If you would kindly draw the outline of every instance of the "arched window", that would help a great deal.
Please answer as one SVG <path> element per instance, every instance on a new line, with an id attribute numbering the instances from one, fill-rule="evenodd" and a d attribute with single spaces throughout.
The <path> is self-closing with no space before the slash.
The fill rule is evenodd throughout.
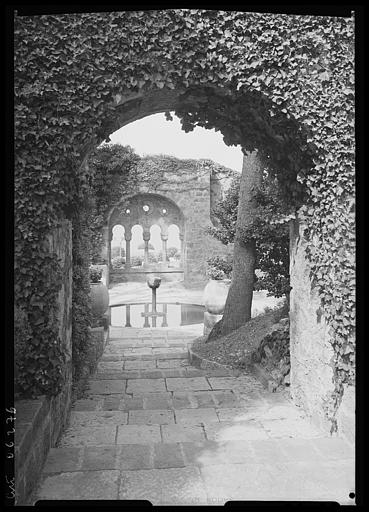
<path id="1" fill-rule="evenodd" d="M 141 266 L 143 259 L 143 252 L 144 252 L 142 248 L 143 244 L 143 227 L 137 224 L 132 227 L 131 231 L 132 235 L 131 244 L 131 266 L 134 267 Z"/>
<path id="2" fill-rule="evenodd" d="M 161 261 L 162 255 L 162 249 L 161 230 L 160 225 L 155 224 L 150 227 L 150 243 L 153 248 L 149 253 L 149 263 L 157 263 Z"/>
<path id="3" fill-rule="evenodd" d="M 169 267 L 177 267 L 180 265 L 181 255 L 181 243 L 179 235 L 179 227 L 175 224 L 171 224 L 168 228 L 167 254 L 169 261 Z"/>
<path id="4" fill-rule="evenodd" d="M 116 263 L 118 264 L 117 258 L 125 258 L 125 241 L 124 237 L 125 229 L 122 225 L 118 224 L 113 227 L 112 231 L 111 250 L 111 256 L 112 264 Z M 119 261 L 122 263 L 122 260 Z"/>

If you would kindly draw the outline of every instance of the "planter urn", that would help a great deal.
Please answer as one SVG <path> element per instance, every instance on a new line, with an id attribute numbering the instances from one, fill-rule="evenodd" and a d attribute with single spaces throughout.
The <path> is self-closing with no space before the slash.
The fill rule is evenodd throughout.
<path id="1" fill-rule="evenodd" d="M 107 288 L 101 281 L 96 283 L 90 282 L 90 291 L 91 305 L 92 313 L 95 318 L 101 318 L 104 314 L 108 308 L 109 304 L 109 293 Z"/>
<path id="2" fill-rule="evenodd" d="M 203 301 L 207 312 L 213 315 L 219 315 L 223 314 L 228 293 L 230 284 L 230 280 L 210 280 L 205 287 L 203 297 Z"/>

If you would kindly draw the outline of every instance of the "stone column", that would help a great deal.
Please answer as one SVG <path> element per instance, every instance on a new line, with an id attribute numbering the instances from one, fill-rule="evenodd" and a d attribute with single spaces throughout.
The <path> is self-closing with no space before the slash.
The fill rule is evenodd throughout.
<path id="1" fill-rule="evenodd" d="M 149 249 L 150 231 L 145 230 L 143 233 L 143 239 L 145 244 L 144 253 L 144 265 L 148 265 L 149 263 Z"/>
<path id="2" fill-rule="evenodd" d="M 125 266 L 125 270 L 129 271 L 130 269 L 131 262 L 130 261 L 130 242 L 132 238 L 131 230 L 129 229 L 130 230 L 125 230 L 124 239 L 125 237 L 126 245 L 126 251 L 125 262 L 126 260 Z"/>
<path id="3" fill-rule="evenodd" d="M 131 327 L 130 318 L 130 305 L 127 304 L 126 307 L 126 323 L 125 327 Z"/>
<path id="4" fill-rule="evenodd" d="M 162 255 L 163 253 L 162 260 L 163 266 L 167 267 L 168 263 L 167 254 L 167 244 L 168 236 L 169 235 L 161 233 L 162 247 Z"/>
<path id="5" fill-rule="evenodd" d="M 150 327 L 148 315 L 149 311 L 149 305 L 150 304 L 146 303 L 144 305 L 144 311 L 145 315 L 144 319 L 144 323 L 143 327 L 146 328 Z"/>
<path id="6" fill-rule="evenodd" d="M 110 228 L 108 234 L 108 267 L 110 272 L 112 270 L 111 257 L 111 243 L 113 235 L 112 234 L 112 228 Z"/>
<path id="7" fill-rule="evenodd" d="M 167 305 L 165 302 L 163 305 L 163 312 L 164 314 L 162 322 L 162 327 L 166 327 L 168 326 L 167 319 Z"/>
<path id="8" fill-rule="evenodd" d="M 181 258 L 180 263 L 182 268 L 184 269 L 184 235 L 183 233 L 179 233 L 179 237 L 181 246 Z"/>

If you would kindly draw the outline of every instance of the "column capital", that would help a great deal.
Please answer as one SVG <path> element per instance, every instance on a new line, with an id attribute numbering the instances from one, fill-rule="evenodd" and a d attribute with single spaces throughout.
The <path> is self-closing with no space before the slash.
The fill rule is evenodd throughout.
<path id="1" fill-rule="evenodd" d="M 162 232 L 161 236 L 161 240 L 163 241 L 167 241 L 168 240 L 168 236 L 167 234 L 163 234 Z"/>
<path id="2" fill-rule="evenodd" d="M 168 235 L 168 226 L 167 224 L 163 224 L 161 227 L 161 234 L 164 235 Z"/>
<path id="3" fill-rule="evenodd" d="M 131 241 L 132 237 L 132 234 L 130 230 L 129 232 L 125 232 L 124 235 L 124 239 L 127 241 Z"/>
<path id="4" fill-rule="evenodd" d="M 143 240 L 145 241 L 149 241 L 150 239 L 150 231 L 143 231 Z"/>

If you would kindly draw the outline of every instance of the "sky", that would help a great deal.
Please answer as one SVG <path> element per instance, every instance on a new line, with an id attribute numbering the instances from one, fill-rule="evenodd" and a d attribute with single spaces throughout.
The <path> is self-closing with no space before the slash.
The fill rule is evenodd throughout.
<path id="1" fill-rule="evenodd" d="M 164 154 L 171 155 L 181 158 L 207 158 L 232 169 L 241 172 L 242 166 L 242 152 L 240 146 L 228 146 L 224 144 L 222 133 L 196 126 L 193 132 L 186 133 L 181 129 L 180 120 L 172 113 L 173 121 L 166 121 L 164 113 L 152 115 L 127 125 L 110 135 L 111 142 L 132 146 L 140 156 L 156 154 Z"/>

